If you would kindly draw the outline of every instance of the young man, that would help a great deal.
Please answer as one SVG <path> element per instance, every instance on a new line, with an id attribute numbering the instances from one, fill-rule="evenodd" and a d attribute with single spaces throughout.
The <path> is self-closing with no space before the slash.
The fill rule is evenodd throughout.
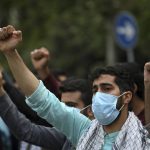
<path id="1" fill-rule="evenodd" d="M 142 69 L 141 69 L 139 64 L 134 62 L 130 63 L 132 62 L 126 62 L 122 63 L 117 63 L 115 66 L 119 69 L 125 71 L 125 70 L 130 73 L 130 76 L 132 76 L 134 83 L 134 95 L 132 99 L 130 111 L 132 110 L 134 113 L 139 119 L 142 123 L 144 125 L 145 125 L 145 121 L 144 108 L 144 77 Z"/>
<path id="2" fill-rule="evenodd" d="M 116 149 L 114 150 L 127 149 L 143 149 L 145 150 L 150 149 L 150 142 L 147 136 L 147 131 L 143 129 L 141 122 L 137 118 L 132 112 L 128 112 L 128 106 L 132 98 L 132 96 L 134 85 L 132 81 L 127 73 L 119 72 L 118 68 L 112 67 L 107 67 L 104 69 L 99 69 L 93 81 L 93 86 L 96 92 L 93 97 L 92 102 L 92 108 L 94 115 L 96 119 L 91 122 L 88 118 L 77 112 L 74 108 L 70 108 L 65 105 L 58 100 L 53 94 L 44 87 L 43 83 L 36 78 L 29 70 L 25 65 L 19 55 L 15 49 L 19 42 L 22 40 L 21 31 L 17 31 L 11 26 L 11 32 L 6 32 L 7 28 L 2 28 L 0 32 L 2 36 L 0 43 L 0 48 L 6 57 L 13 74 L 16 80 L 20 87 L 27 97 L 27 101 L 28 105 L 38 113 L 38 115 L 44 118 L 65 134 L 77 148 L 77 150 L 99 150 L 97 149 L 109 150 Z"/>
<path id="3" fill-rule="evenodd" d="M 4 96 L 3 93 L 0 97 L 0 115 L 14 135 L 20 140 L 30 142 L 28 143 L 43 147 L 47 149 L 56 150 L 69 150 L 73 149 L 72 145 L 71 144 L 64 135 L 54 128 L 41 126 L 42 125 L 37 125 L 33 123 L 28 119 L 21 113 L 18 110 L 14 104 L 6 94 Z M 92 112 L 91 114 L 90 108 L 84 109 L 85 108 L 83 107 L 89 106 L 90 103 L 91 105 L 91 100 L 92 94 L 87 81 L 83 79 L 71 79 L 68 81 L 66 81 L 62 88 L 62 96 L 63 100 L 66 105 L 71 103 L 73 101 L 71 100 L 76 100 L 76 104 L 78 104 L 73 107 L 78 107 L 81 101 L 83 105 L 80 108 L 85 110 L 81 111 L 90 118 L 92 117 Z M 2 88 L 3 88 L 1 83 L 0 86 L 0 95 L 1 95 Z M 2 78 L 0 78 L 0 82 L 2 83 Z M 65 96 L 69 94 L 69 97 L 65 97 Z"/>
<path id="4" fill-rule="evenodd" d="M 60 98 L 59 88 L 60 84 L 58 80 L 56 78 L 49 66 L 50 59 L 51 59 L 50 53 L 47 48 L 42 47 L 41 48 L 33 50 L 31 53 L 31 59 L 34 69 L 36 72 L 36 73 L 40 80 L 42 80 L 45 86 L 53 93 L 58 97 Z"/>

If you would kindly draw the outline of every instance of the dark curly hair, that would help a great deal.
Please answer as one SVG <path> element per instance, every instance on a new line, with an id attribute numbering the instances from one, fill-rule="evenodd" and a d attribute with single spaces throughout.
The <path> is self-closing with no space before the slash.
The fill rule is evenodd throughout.
<path id="1" fill-rule="evenodd" d="M 144 100 L 144 79 L 143 70 L 142 70 L 140 65 L 138 63 L 134 62 L 125 62 L 123 63 L 117 63 L 115 66 L 119 68 L 119 69 L 126 70 L 130 73 L 130 76 L 132 76 L 133 80 L 137 87 L 137 90 L 135 94 L 139 97 L 142 99 L 140 100 Z"/>

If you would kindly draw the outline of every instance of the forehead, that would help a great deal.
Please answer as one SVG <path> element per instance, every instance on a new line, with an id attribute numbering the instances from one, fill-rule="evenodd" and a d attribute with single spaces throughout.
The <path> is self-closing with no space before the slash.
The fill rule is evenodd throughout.
<path id="1" fill-rule="evenodd" d="M 65 92 L 61 94 L 61 98 L 62 102 L 76 102 L 80 100 L 81 100 L 81 92 L 77 91 L 73 91 L 75 92 Z"/>
<path id="2" fill-rule="evenodd" d="M 101 74 L 98 78 L 93 81 L 93 85 L 105 84 L 108 83 L 114 85 L 116 85 L 115 80 L 115 76 L 106 74 Z"/>

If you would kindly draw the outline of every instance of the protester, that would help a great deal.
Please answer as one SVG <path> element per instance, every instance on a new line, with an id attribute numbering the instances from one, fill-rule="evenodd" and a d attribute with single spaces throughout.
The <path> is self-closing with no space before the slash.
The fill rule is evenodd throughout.
<path id="1" fill-rule="evenodd" d="M 68 106 L 78 108 L 80 112 L 81 113 L 88 117 L 91 120 L 95 119 L 91 109 L 92 97 L 92 89 L 90 85 L 87 80 L 73 77 L 74 78 L 69 78 L 64 81 L 60 87 L 61 99 L 61 101 L 65 103 Z"/>
<path id="2" fill-rule="evenodd" d="M 54 128 L 37 125 L 33 123 L 28 119 L 21 113 L 20 113 L 16 107 L 10 99 L 7 94 L 3 94 L 3 96 L 0 96 L 0 115 L 6 123 L 14 135 L 20 140 L 28 142 L 31 144 L 37 145 L 43 147 L 47 149 L 56 150 L 69 150 L 73 149 L 73 148 L 71 144 L 64 135 Z M 90 104 L 91 104 L 91 99 L 92 95 L 89 88 L 88 83 L 86 80 L 82 79 L 70 79 L 69 81 L 65 83 L 62 88 L 66 91 L 62 91 L 62 95 L 67 93 L 68 94 L 69 94 L 70 101 L 75 98 L 77 102 L 81 101 L 83 102 L 83 106 L 81 108 L 83 113 L 87 115 L 87 117 L 92 118 L 89 108 L 83 110 L 83 108 Z M 27 143 L 22 142 L 23 145 L 27 145 Z M 66 101 L 66 99 L 63 95 L 63 100 Z M 79 95 L 76 95 L 77 92 L 79 92 Z M 0 82 L 3 79 L 1 78 Z M 21 144 L 21 148 L 23 147 Z M 1 95 L 1 90 L 0 93 Z"/>
<path id="3" fill-rule="evenodd" d="M 134 83 L 134 95 L 130 105 L 131 107 L 129 108 L 131 112 L 131 109 L 135 114 L 139 118 L 143 125 L 145 125 L 145 121 L 144 108 L 144 77 L 142 69 L 141 69 L 139 64 L 134 62 L 125 62 L 123 63 L 118 63 L 114 66 L 118 67 L 118 69 L 123 70 L 125 70 L 130 73 L 130 76 L 132 76 Z"/>
<path id="4" fill-rule="evenodd" d="M 59 88 L 60 84 L 60 83 L 56 78 L 50 69 L 49 66 L 50 56 L 51 58 L 49 51 L 44 47 L 40 47 L 42 48 L 36 49 L 35 50 L 31 52 L 31 58 L 34 69 L 36 72 L 40 80 L 41 79 L 43 81 L 45 86 L 53 93 L 58 97 L 60 98 Z"/>
<path id="5" fill-rule="evenodd" d="M 94 72 L 95 77 L 93 79 L 93 86 L 96 92 L 93 96 L 92 103 L 92 108 L 94 115 L 96 119 L 91 122 L 88 118 L 83 115 L 79 113 L 73 108 L 68 107 L 64 104 L 58 100 L 58 98 L 44 87 L 43 83 L 36 78 L 29 70 L 26 66 L 21 58 L 15 49 L 18 44 L 22 40 L 21 31 L 16 31 L 12 26 L 12 33 L 6 33 L 3 27 L 0 32 L 1 32 L 5 35 L 0 42 L 0 49 L 4 54 L 8 62 L 14 76 L 16 80 L 20 87 L 27 97 L 27 101 L 28 105 L 38 113 L 38 115 L 44 118 L 65 134 L 76 147 L 77 144 L 77 150 L 84 150 L 111 149 L 143 149 L 147 150 L 150 149 L 150 142 L 147 136 L 147 131 L 143 127 L 141 123 L 136 116 L 132 112 L 128 112 L 128 108 L 133 96 L 134 84 L 129 74 L 120 71 L 114 67 L 106 67 L 103 69 L 99 69 Z"/>

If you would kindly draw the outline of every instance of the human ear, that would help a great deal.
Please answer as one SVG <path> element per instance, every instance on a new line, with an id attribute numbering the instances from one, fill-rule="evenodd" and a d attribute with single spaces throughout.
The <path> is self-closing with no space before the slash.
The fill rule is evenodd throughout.
<path id="1" fill-rule="evenodd" d="M 90 106 L 88 109 L 87 107 L 87 116 L 89 119 L 93 119 L 94 117 L 94 115 Z"/>
<path id="2" fill-rule="evenodd" d="M 129 104 L 129 103 L 132 99 L 133 94 L 132 93 L 131 91 L 129 91 L 125 92 L 125 93 L 122 98 L 123 98 L 124 105 L 125 104 Z"/>
<path id="3" fill-rule="evenodd" d="M 136 84 L 134 82 L 134 94 L 137 92 L 138 88 Z"/>

